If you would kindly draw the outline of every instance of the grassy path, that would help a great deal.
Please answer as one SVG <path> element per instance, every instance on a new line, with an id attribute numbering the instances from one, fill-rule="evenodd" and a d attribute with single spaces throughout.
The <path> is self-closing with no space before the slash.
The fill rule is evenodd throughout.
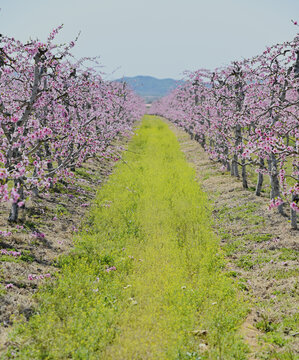
<path id="1" fill-rule="evenodd" d="M 49 284 L 40 294 L 40 307 L 29 323 L 18 327 L 17 334 L 18 347 L 11 350 L 16 358 L 27 359 L 160 359 L 246 359 L 244 346 L 236 331 L 245 313 L 244 307 L 230 279 L 223 272 L 223 261 L 217 238 L 211 230 L 210 209 L 205 195 L 199 188 L 194 178 L 194 172 L 186 162 L 175 136 L 161 120 L 147 116 L 131 142 L 125 157 L 107 183 L 99 192 L 96 203 L 87 220 L 84 231 L 78 236 L 74 253 L 61 262 L 61 271 L 55 286 Z"/>

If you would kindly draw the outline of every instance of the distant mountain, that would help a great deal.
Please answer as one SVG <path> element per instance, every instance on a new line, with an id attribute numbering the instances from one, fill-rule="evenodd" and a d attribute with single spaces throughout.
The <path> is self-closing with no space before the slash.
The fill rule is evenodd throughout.
<path id="1" fill-rule="evenodd" d="M 170 78 L 162 79 L 158 79 L 154 77 L 148 76 L 136 76 L 134 77 L 123 77 L 122 79 L 118 79 L 115 81 L 121 82 L 125 82 L 138 94 L 144 98 L 147 102 L 151 102 L 157 99 L 166 95 L 172 90 L 179 85 L 184 82 L 181 80 L 175 80 Z"/>

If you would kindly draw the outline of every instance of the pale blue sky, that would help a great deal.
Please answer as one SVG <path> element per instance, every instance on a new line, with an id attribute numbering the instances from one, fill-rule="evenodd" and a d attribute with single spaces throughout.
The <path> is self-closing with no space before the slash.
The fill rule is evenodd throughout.
<path id="1" fill-rule="evenodd" d="M 268 45 L 293 39 L 298 29 L 291 23 L 291 19 L 299 20 L 299 0 L 126 0 L 0 0 L 0 33 L 25 41 L 30 37 L 44 40 L 51 29 L 63 23 L 64 27 L 58 41 L 72 40 L 81 29 L 82 33 L 79 42 L 74 50 L 77 57 L 101 55 L 101 61 L 108 78 L 139 75 L 150 75 L 162 78 L 168 77 L 181 78 L 184 70 L 193 70 L 201 68 L 213 68 L 224 65 L 233 60 L 254 56 L 262 51 Z"/>

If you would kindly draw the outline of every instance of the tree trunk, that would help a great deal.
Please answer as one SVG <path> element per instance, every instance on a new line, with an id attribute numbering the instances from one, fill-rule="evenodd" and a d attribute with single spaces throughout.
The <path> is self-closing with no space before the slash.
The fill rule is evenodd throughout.
<path id="1" fill-rule="evenodd" d="M 203 149 L 205 148 L 206 140 L 204 133 L 203 135 L 202 133 L 202 136 L 201 145 Z"/>
<path id="2" fill-rule="evenodd" d="M 32 192 L 35 197 L 36 197 L 40 194 L 39 193 L 37 186 L 35 186 L 32 188 Z M 33 176 L 36 177 L 37 177 L 37 171 L 36 166 L 34 169 Z"/>
<path id="3" fill-rule="evenodd" d="M 258 174 L 258 178 L 256 187 L 256 191 L 255 192 L 256 196 L 260 196 L 261 195 L 261 191 L 263 183 L 263 181 L 264 177 L 262 172 L 259 172 Z M 260 158 L 260 167 L 259 167 L 261 171 L 264 169 L 264 159 L 262 158 Z"/>
<path id="4" fill-rule="evenodd" d="M 18 221 L 19 209 L 19 203 L 24 200 L 24 191 L 23 186 L 20 182 L 19 180 L 15 180 L 14 183 L 16 190 L 19 184 L 18 193 L 20 196 L 18 200 L 12 204 L 9 217 L 8 220 L 10 222 L 16 222 Z M 24 208 L 24 205 L 21 207 Z"/>
<path id="5" fill-rule="evenodd" d="M 224 165 L 229 173 L 231 170 L 230 161 L 229 163 L 228 156 L 228 148 L 226 145 L 225 148 L 224 153 L 226 158 L 225 159 Z"/>
<path id="6" fill-rule="evenodd" d="M 291 208 L 290 214 L 291 222 L 291 228 L 296 230 L 298 228 L 297 223 L 297 212 L 293 209 Z M 295 195 L 296 196 L 292 196 L 292 201 L 298 202 L 296 201 L 298 201 L 298 197 Z"/>
<path id="7" fill-rule="evenodd" d="M 232 171 L 231 170 L 230 162 L 228 161 L 226 161 L 226 167 L 228 172 Z"/>
<path id="8" fill-rule="evenodd" d="M 239 178 L 238 161 L 238 156 L 235 154 L 234 153 L 231 165 L 231 175 L 236 177 Z"/>
<path id="9" fill-rule="evenodd" d="M 291 208 L 290 214 L 291 224 L 291 228 L 296 230 L 298 228 L 297 221 L 297 212 L 293 209 Z M 292 196 L 291 201 L 296 203 L 298 206 L 299 198 L 298 194 L 292 194 Z M 297 165 L 297 170 L 299 170 L 299 168 Z M 299 182 L 299 175 L 298 177 L 298 184 Z"/>
<path id="10" fill-rule="evenodd" d="M 239 178 L 238 161 L 238 156 L 239 155 L 235 154 L 233 156 L 231 174 L 233 174 L 231 175 Z M 242 140 L 241 126 L 238 123 L 235 128 L 235 146 L 236 148 L 241 144 Z M 243 166 L 242 168 L 242 173 L 243 171 Z"/>
<path id="11" fill-rule="evenodd" d="M 246 170 L 245 159 L 242 159 L 242 181 L 243 187 L 244 189 L 248 189 L 248 185 L 247 176 Z"/>
<path id="12" fill-rule="evenodd" d="M 280 189 L 278 175 L 277 165 L 277 161 L 275 155 L 272 153 L 271 152 L 271 156 L 268 162 L 269 162 L 269 171 L 270 177 L 271 189 L 270 198 L 273 199 L 280 198 Z M 283 214 L 283 204 L 282 204 L 278 206 L 278 212 L 281 214 Z"/>
<path id="13" fill-rule="evenodd" d="M 231 176 L 234 176 L 234 161 L 232 158 L 230 168 L 230 172 Z"/>
<path id="14" fill-rule="evenodd" d="M 16 203 L 13 203 L 11 207 L 10 214 L 8 220 L 10 222 L 17 222 L 18 218 L 19 209 L 17 201 Z"/>

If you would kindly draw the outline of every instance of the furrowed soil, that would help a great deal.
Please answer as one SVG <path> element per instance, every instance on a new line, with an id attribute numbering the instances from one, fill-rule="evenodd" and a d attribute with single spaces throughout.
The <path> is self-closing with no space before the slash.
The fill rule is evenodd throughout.
<path id="1" fill-rule="evenodd" d="M 269 200 L 267 196 L 257 197 L 252 190 L 243 190 L 241 181 L 220 170 L 220 165 L 211 161 L 200 145 L 183 131 L 170 124 L 170 128 L 176 135 L 187 160 L 195 168 L 198 181 L 203 189 L 208 195 L 213 207 L 214 229 L 221 239 L 221 247 L 228 261 L 226 267 L 228 273 L 248 299 L 251 310 L 242 327 L 241 332 L 250 347 L 249 359 L 260 359 L 291 360 L 299 358 L 299 350 L 298 281 L 298 269 L 299 232 L 291 229 L 289 221 L 274 211 L 268 211 Z M 248 184 L 253 190 L 255 184 Z"/>
<path id="2" fill-rule="evenodd" d="M 226 263 L 220 247 L 220 239 L 212 229 L 212 212 L 206 195 L 200 188 L 195 178 L 195 172 L 188 164 L 175 136 L 164 122 L 154 117 L 146 116 L 130 143 L 122 163 L 118 163 L 113 174 L 99 192 L 80 231 L 75 237 L 73 251 L 59 262 L 60 271 L 56 273 L 55 284 L 47 283 L 38 293 L 38 305 L 33 316 L 26 322 L 16 325 L 11 345 L 6 354 L 6 358 L 33 359 L 215 359 L 247 359 L 247 349 L 238 330 L 246 317 L 248 308 L 235 281 L 226 270 Z"/>

